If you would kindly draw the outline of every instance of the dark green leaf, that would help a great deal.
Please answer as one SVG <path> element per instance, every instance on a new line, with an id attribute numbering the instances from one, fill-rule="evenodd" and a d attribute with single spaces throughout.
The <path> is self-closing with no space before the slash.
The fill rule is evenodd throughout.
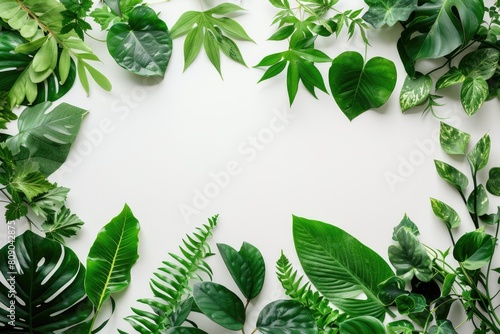
<path id="1" fill-rule="evenodd" d="M 418 313 L 424 311 L 427 305 L 425 298 L 421 295 L 411 293 L 413 294 L 403 294 L 397 297 L 395 301 L 398 311 L 402 315 L 409 315 L 413 313 Z"/>
<path id="2" fill-rule="evenodd" d="M 343 53 L 333 60 L 332 65 L 329 71 L 329 81 L 332 94 L 340 108 L 349 119 L 352 120 L 370 108 L 377 108 L 381 106 L 388 100 L 396 84 L 396 69 L 394 64 L 390 60 L 380 57 L 376 57 L 371 59 L 365 63 L 361 54 L 349 51 Z"/>
<path id="3" fill-rule="evenodd" d="M 458 191 L 463 192 L 466 188 L 468 184 L 468 179 L 464 174 L 454 167 L 444 162 L 438 160 L 434 160 L 436 169 L 440 177 L 455 187 Z"/>
<path id="4" fill-rule="evenodd" d="M 255 67 L 267 66 L 271 66 L 277 63 L 283 59 L 283 52 L 278 52 L 280 53 L 275 53 L 267 56 L 262 59 Z"/>
<path id="5" fill-rule="evenodd" d="M 292 61 L 290 61 L 287 71 L 287 93 L 288 91 L 289 101 L 290 105 L 292 105 L 297 93 L 299 84 L 300 76 L 298 65 L 296 60 Z"/>
<path id="6" fill-rule="evenodd" d="M 295 247 L 303 269 L 313 285 L 328 299 L 336 306 L 352 316 L 371 315 L 383 320 L 385 313 L 385 307 L 378 297 L 378 284 L 395 275 L 386 262 L 377 254 L 344 231 L 334 226 L 320 222 L 294 216 L 293 221 L 293 232 Z M 355 297 L 363 293 L 366 297 L 360 300 Z"/>
<path id="7" fill-rule="evenodd" d="M 401 108 L 403 112 L 411 108 L 422 104 L 427 100 L 432 89 L 432 78 L 428 75 L 424 75 L 417 73 L 415 78 L 407 76 L 401 90 L 399 99 Z"/>
<path id="8" fill-rule="evenodd" d="M 107 46 L 110 53 L 118 64 L 122 67 L 133 73 L 144 76 L 164 76 L 170 57 L 172 49 L 172 41 L 166 24 L 157 15 L 152 9 L 146 6 L 138 6 L 130 12 L 128 23 L 118 23 L 112 26 L 107 37 Z"/>
<path id="9" fill-rule="evenodd" d="M 359 316 L 343 321 L 340 325 L 340 333 L 343 334 L 386 334 L 384 326 L 381 321 L 376 318 L 368 316 Z"/>
<path id="10" fill-rule="evenodd" d="M 318 330 L 316 322 L 311 312 L 300 303 L 292 300 L 277 300 L 265 306 L 259 314 L 256 326 L 261 333 L 268 334 L 313 334 L 318 333 Z"/>
<path id="11" fill-rule="evenodd" d="M 445 203 L 437 199 L 431 198 L 431 206 L 434 213 L 438 218 L 444 222 L 449 229 L 453 229 L 458 227 L 460 225 L 461 221 L 460 217 L 456 211 L 451 207 Z"/>
<path id="12" fill-rule="evenodd" d="M 291 36 L 291 34 L 295 31 L 295 27 L 292 25 L 288 25 L 282 27 L 277 31 L 270 37 L 269 36 L 269 40 L 283 40 Z"/>
<path id="13" fill-rule="evenodd" d="M 399 21 L 406 21 L 411 13 L 417 8 L 417 0 L 365 0 L 365 4 L 369 5 L 369 10 L 363 15 L 363 19 L 377 29 L 386 24 L 391 27 Z"/>
<path id="14" fill-rule="evenodd" d="M 442 297 L 446 296 L 450 294 L 454 283 L 455 283 L 456 277 L 456 275 L 454 274 L 448 273 L 445 277 L 442 287 L 441 295 Z"/>
<path id="15" fill-rule="evenodd" d="M 242 301 L 232 292 L 222 285 L 211 282 L 197 282 L 193 288 L 193 296 L 196 304 L 205 315 L 213 321 L 223 327 L 230 330 L 238 331 L 243 328 L 245 321 L 245 310 Z"/>
<path id="16" fill-rule="evenodd" d="M 453 253 L 454 258 L 464 266 L 467 270 L 476 270 L 481 268 L 488 263 L 493 255 L 495 246 L 495 239 L 490 235 L 484 232 L 484 227 L 478 230 L 464 234 L 457 242 L 454 248 Z"/>
<path id="17" fill-rule="evenodd" d="M 472 174 L 476 176 L 476 172 L 486 167 L 489 159 L 491 144 L 491 140 L 489 134 L 485 134 L 477 143 L 473 148 L 467 155 L 467 159 L 470 165 Z"/>
<path id="18" fill-rule="evenodd" d="M 269 67 L 266 71 L 262 77 L 259 81 L 260 82 L 266 80 L 275 76 L 282 72 L 286 66 L 287 62 L 284 60 L 283 60 Z"/>
<path id="19" fill-rule="evenodd" d="M 1 330 L 10 333 L 42 333 L 63 332 L 68 333 L 75 327 L 83 323 L 92 312 L 92 305 L 86 296 L 83 288 L 84 284 L 85 269 L 74 252 L 58 243 L 41 237 L 30 231 L 24 233 L 16 238 L 14 243 L 4 246 L 0 251 L 0 275 L 9 285 L 0 284 L 0 305 L 0 322 L 6 326 Z M 9 323 L 9 308 L 12 304 L 16 313 L 14 321 L 17 331 Z M 9 255 L 11 247 L 14 246 L 14 262 Z M 10 285 L 13 281 L 15 285 L 11 290 Z M 15 297 L 11 295 L 15 291 Z"/>
<path id="20" fill-rule="evenodd" d="M 207 334 L 206 332 L 198 328 L 192 327 L 173 327 L 166 331 L 165 334 Z"/>
<path id="21" fill-rule="evenodd" d="M 396 276 L 391 278 L 379 284 L 379 292 L 378 297 L 385 305 L 389 305 L 393 304 L 397 297 L 403 294 L 409 293 L 405 290 L 406 282 L 402 279 Z"/>
<path id="22" fill-rule="evenodd" d="M 454 328 L 451 322 L 447 320 L 438 323 L 438 325 L 434 325 L 429 328 L 429 334 L 458 334 Z"/>
<path id="23" fill-rule="evenodd" d="M 110 295 L 123 289 L 130 283 L 130 272 L 132 267 L 138 258 L 138 244 L 139 222 L 133 215 L 129 207 L 125 205 L 121 213 L 100 230 L 89 252 L 87 259 L 87 273 L 85 279 L 85 291 L 97 310 L 100 310 L 103 303 Z"/>
<path id="24" fill-rule="evenodd" d="M 490 169 L 489 174 L 489 178 L 486 184 L 486 189 L 492 194 L 498 196 L 500 196 L 500 169 L 499 167 L 495 167 Z"/>
<path id="25" fill-rule="evenodd" d="M 469 53 L 464 56 L 461 61 L 458 68 L 469 78 L 481 78 L 488 81 L 491 77 L 495 74 L 500 56 L 500 51 L 492 48 L 483 48 Z"/>
<path id="26" fill-rule="evenodd" d="M 444 151 L 449 154 L 455 154 L 462 155 L 466 154 L 467 146 L 470 139 L 470 135 L 469 134 L 447 124 L 441 121 L 440 126 L 440 144 Z"/>

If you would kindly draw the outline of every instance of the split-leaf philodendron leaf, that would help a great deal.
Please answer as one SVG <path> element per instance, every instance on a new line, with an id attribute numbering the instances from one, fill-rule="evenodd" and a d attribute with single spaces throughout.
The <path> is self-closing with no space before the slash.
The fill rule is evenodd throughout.
<path id="1" fill-rule="evenodd" d="M 39 236 L 30 231 L 26 231 L 15 239 L 14 243 L 5 245 L 0 251 L 0 275 L 9 285 L 0 284 L 0 322 L 5 325 L 1 331 L 8 333 L 52 333 L 56 331 L 67 333 L 82 333 L 86 331 L 73 329 L 82 325 L 85 329 L 85 321 L 92 312 L 92 305 L 89 299 L 85 296 L 84 285 L 85 269 L 74 252 L 59 243 Z M 14 255 L 9 255 L 13 247 Z M 16 315 L 9 318 L 10 313 Z M 12 308 L 14 312 L 10 312 Z"/>

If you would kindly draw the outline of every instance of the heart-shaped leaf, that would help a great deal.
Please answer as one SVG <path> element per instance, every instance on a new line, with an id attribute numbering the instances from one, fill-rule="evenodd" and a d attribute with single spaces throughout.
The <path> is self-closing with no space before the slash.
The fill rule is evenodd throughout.
<path id="1" fill-rule="evenodd" d="M 314 334 L 319 333 L 315 319 L 310 310 L 306 308 L 299 302 L 292 300 L 277 300 L 265 306 L 259 314 L 256 327 L 262 334 Z"/>
<path id="2" fill-rule="evenodd" d="M 113 25 L 110 29 L 107 36 L 107 47 L 117 64 L 131 72 L 143 76 L 164 76 L 171 55 L 172 47 L 172 40 L 166 24 L 158 16 L 152 9 L 146 6 L 139 6 L 130 11 L 128 23 L 118 23 Z"/>
<path id="3" fill-rule="evenodd" d="M 477 171 L 481 170 L 481 169 L 485 168 L 488 162 L 491 148 L 491 140 L 489 134 L 485 134 L 476 144 L 473 148 L 467 155 L 467 159 L 471 168 L 472 174 L 476 175 Z"/>
<path id="4" fill-rule="evenodd" d="M 437 199 L 431 198 L 431 206 L 433 211 L 436 216 L 444 222 L 449 229 L 457 228 L 460 225 L 461 221 L 460 217 L 456 211 L 451 207 L 445 203 Z"/>
<path id="5" fill-rule="evenodd" d="M 486 189 L 492 194 L 498 196 L 500 196 L 500 169 L 499 167 L 495 167 L 490 169 L 489 174 L 489 178 L 486 184 Z"/>
<path id="6" fill-rule="evenodd" d="M 469 141 L 471 136 L 469 134 L 449 125 L 441 121 L 440 126 L 440 144 L 442 148 L 446 153 L 451 154 L 464 155 L 467 149 L 467 145 Z"/>
<path id="7" fill-rule="evenodd" d="M 340 325 L 340 334 L 386 334 L 385 328 L 381 321 L 376 318 L 368 316 L 360 316 L 343 321 Z"/>
<path id="8" fill-rule="evenodd" d="M 461 89 L 460 96 L 461 102 L 463 107 L 465 111 L 468 115 L 472 115 L 476 113 L 487 99 L 489 95 L 489 88 L 487 83 L 485 79 L 478 77 L 473 78 L 467 77 L 464 81 Z"/>
<path id="9" fill-rule="evenodd" d="M 407 75 L 400 93 L 400 105 L 403 112 L 413 107 L 423 104 L 428 98 L 433 86 L 432 80 L 429 75 L 424 75 L 417 73 L 415 79 Z"/>
<path id="10" fill-rule="evenodd" d="M 493 255 L 496 241 L 492 236 L 484 232 L 484 227 L 478 230 L 464 234 L 457 242 L 454 248 L 453 253 L 454 258 L 464 266 L 467 270 L 476 270 L 481 268 L 487 264 Z"/>
<path id="11" fill-rule="evenodd" d="M 438 173 L 441 178 L 449 183 L 455 187 L 458 191 L 463 192 L 466 188 L 469 182 L 467 176 L 454 167 L 444 162 L 435 159 L 435 166 Z"/>
<path id="12" fill-rule="evenodd" d="M 332 94 L 336 102 L 345 115 L 351 120 L 371 108 L 377 108 L 383 105 L 389 98 L 396 84 L 396 69 L 394 63 L 387 59 L 380 57 L 375 57 L 369 60 L 365 63 L 361 53 L 349 51 L 341 54 L 333 60 L 329 72 L 329 83 Z"/>
<path id="13" fill-rule="evenodd" d="M 489 208 L 489 199 L 486 190 L 482 184 L 479 184 L 471 193 L 467 200 L 467 207 L 470 213 L 475 213 L 479 216 L 485 215 Z"/>
<path id="14" fill-rule="evenodd" d="M 85 269 L 74 252 L 57 242 L 43 238 L 28 230 L 0 250 L 0 275 L 9 285 L 0 284 L 0 322 L 7 327 L 3 327 L 2 332 L 15 333 L 47 333 L 60 332 L 71 333 L 73 328 L 81 325 L 85 327 L 85 321 L 92 312 L 92 305 L 89 299 L 85 297 L 84 284 Z"/>

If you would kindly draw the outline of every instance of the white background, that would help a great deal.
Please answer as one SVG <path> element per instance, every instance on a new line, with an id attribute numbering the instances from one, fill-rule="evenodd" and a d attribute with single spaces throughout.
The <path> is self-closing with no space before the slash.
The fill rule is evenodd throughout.
<path id="1" fill-rule="evenodd" d="M 250 242 L 262 251 L 267 264 L 265 287 L 261 295 L 249 308 L 249 329 L 253 329 L 257 313 L 268 302 L 282 297 L 282 291 L 273 271 L 281 250 L 297 265 L 291 231 L 292 214 L 336 224 L 385 257 L 393 229 L 406 212 L 420 228 L 422 242 L 445 250 L 449 244 L 447 231 L 432 213 L 428 197 L 438 198 L 455 207 L 464 219 L 460 232 L 474 229 L 457 193 L 435 173 L 433 159 L 445 160 L 467 172 L 467 164 L 461 159 L 447 157 L 438 146 L 439 120 L 430 114 L 422 115 L 422 108 L 402 115 L 398 98 L 405 74 L 396 49 L 399 27 L 369 31 L 368 57 L 384 56 L 395 62 L 398 72 L 396 89 L 387 104 L 376 110 L 370 110 L 350 123 L 329 95 L 319 92 L 317 101 L 301 85 L 295 103 L 289 107 L 284 73 L 273 79 L 257 84 L 265 70 L 253 68 L 265 55 L 287 49 L 287 42 L 266 41 L 277 28 L 270 25 L 277 10 L 265 0 L 239 2 L 247 11 L 236 17 L 256 43 L 238 42 L 249 68 L 244 67 L 222 57 L 223 81 L 209 62 L 203 50 L 192 65 L 183 73 L 183 38 L 174 40 L 172 57 L 163 81 L 153 85 L 121 69 L 108 54 L 104 43 L 87 40 L 102 61 L 101 69 L 113 83 L 113 90 L 109 94 L 93 84 L 90 96 L 86 97 L 78 83 L 62 100 L 89 110 L 67 162 L 50 180 L 71 189 L 67 205 L 86 223 L 77 237 L 67 242 L 84 263 L 89 249 L 100 228 L 118 214 L 126 202 L 141 223 L 139 259 L 132 271 L 132 282 L 128 289 L 118 295 L 116 312 L 104 332 L 113 334 L 117 328 L 130 330 L 123 317 L 131 314 L 130 307 L 144 307 L 135 300 L 153 296 L 147 284 L 154 270 L 169 258 L 167 252 L 177 252 L 182 238 L 215 214 L 221 214 L 210 244 L 227 243 L 238 249 L 243 241 Z M 439 116 L 472 135 L 470 147 L 486 132 L 490 133 L 493 148 L 489 167 L 500 165 L 500 145 L 498 100 L 488 102 L 474 117 L 467 116 L 460 105 L 457 88 L 444 91 L 446 105 L 436 109 Z M 200 10 L 200 2 L 176 0 L 152 5 L 170 27 L 185 10 Z M 357 36 L 349 41 L 344 34 L 337 38 L 319 39 L 316 46 L 333 57 L 347 50 L 364 51 L 364 46 Z M 218 255 L 209 260 L 215 272 L 214 279 L 237 291 Z M 213 176 L 225 173 L 228 164 L 236 164 L 238 173 L 215 185 Z M 366 6 L 361 0 L 339 3 L 338 9 L 356 9 Z M 211 333 L 226 332 L 203 318 L 198 325 Z M 329 64 L 319 64 L 326 83 Z M 250 147 L 255 136 L 258 141 L 258 150 Z M 205 9 L 220 2 L 203 2 Z M 106 34 L 94 31 L 95 37 L 104 38 Z M 481 175 L 484 182 L 488 176 L 485 170 Z M 499 199 L 493 198 L 492 211 Z"/>

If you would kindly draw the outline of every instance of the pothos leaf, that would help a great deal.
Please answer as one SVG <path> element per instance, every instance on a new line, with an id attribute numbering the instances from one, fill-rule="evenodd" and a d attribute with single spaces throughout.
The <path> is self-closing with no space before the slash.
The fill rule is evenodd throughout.
<path id="1" fill-rule="evenodd" d="M 403 112 L 413 107 L 420 105 L 424 103 L 428 100 L 430 93 L 432 89 L 432 78 L 428 75 L 423 75 L 420 73 L 416 73 L 415 78 L 408 76 L 406 78 L 400 93 L 400 97 L 399 99 L 401 108 Z"/>
<path id="2" fill-rule="evenodd" d="M 164 76 L 170 58 L 172 47 L 172 41 L 167 26 L 152 9 L 146 6 L 138 6 L 133 9 L 129 15 L 128 23 L 117 23 L 112 26 L 107 36 L 107 46 L 110 53 L 118 64 L 122 67 L 133 73 L 144 76 Z"/>
<path id="3" fill-rule="evenodd" d="M 476 78 L 467 77 L 464 81 L 461 89 L 460 96 L 461 102 L 463 107 L 465 111 L 468 115 L 472 115 L 476 113 L 487 99 L 489 94 L 489 88 L 486 80 L 481 77 L 474 77 Z"/>
<path id="4" fill-rule="evenodd" d="M 447 124 L 441 121 L 440 126 L 440 144 L 443 149 L 446 153 L 451 154 L 464 155 L 467 149 L 467 145 L 470 139 L 470 135 L 469 134 Z"/>
<path id="5" fill-rule="evenodd" d="M 464 234 L 457 242 L 454 248 L 453 253 L 454 258 L 464 266 L 467 270 L 476 270 L 481 268 L 487 264 L 493 255 L 496 241 L 492 236 L 484 232 L 484 228 Z"/>
<path id="6" fill-rule="evenodd" d="M 495 167 L 490 169 L 489 174 L 489 178 L 486 184 L 486 189 L 492 194 L 498 196 L 500 196 L 500 169 L 499 167 Z"/>
<path id="7" fill-rule="evenodd" d="M 365 4 L 369 5 L 369 10 L 363 15 L 363 19 L 377 29 L 385 25 L 392 26 L 399 21 L 406 21 L 410 15 L 417 7 L 417 0 L 365 0 Z"/>

